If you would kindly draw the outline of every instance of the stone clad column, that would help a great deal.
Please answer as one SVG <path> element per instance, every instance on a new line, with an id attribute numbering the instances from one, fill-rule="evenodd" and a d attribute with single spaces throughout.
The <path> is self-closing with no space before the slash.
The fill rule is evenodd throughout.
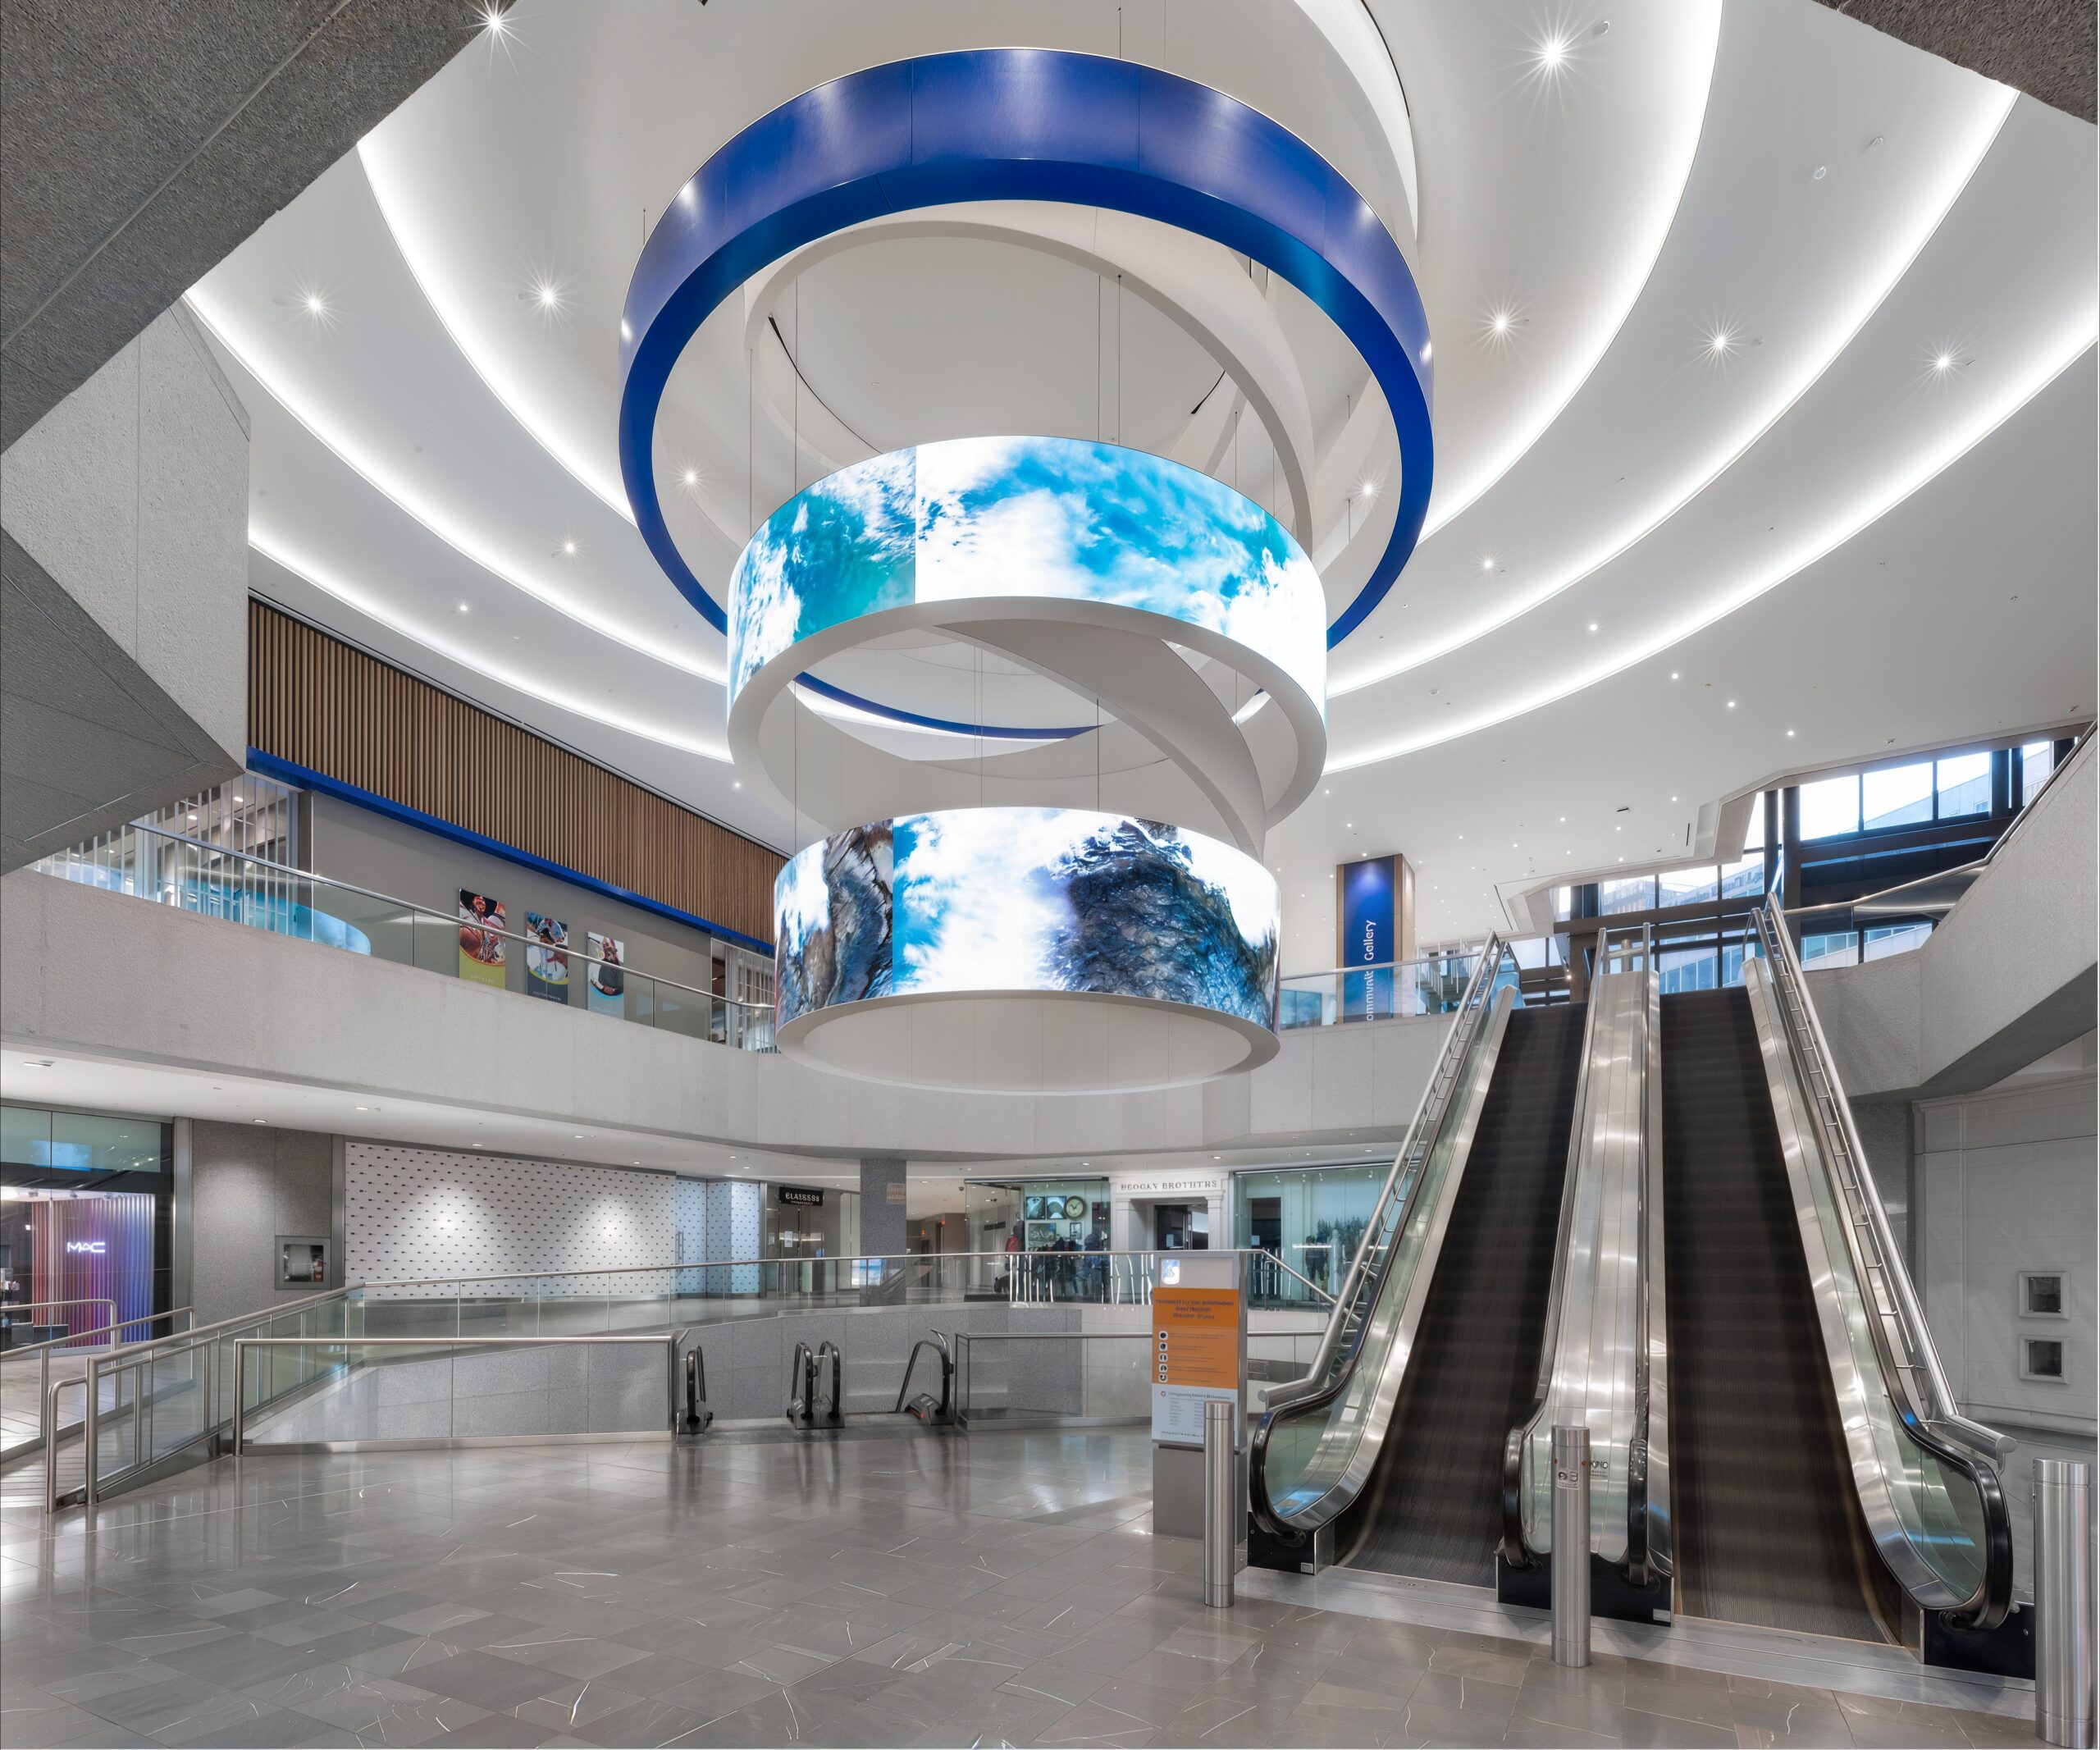
<path id="1" fill-rule="evenodd" d="M 867 1256 L 900 1255 L 908 1250 L 906 1241 L 906 1161 L 892 1158 L 862 1158 L 860 1163 L 860 1254 Z"/>

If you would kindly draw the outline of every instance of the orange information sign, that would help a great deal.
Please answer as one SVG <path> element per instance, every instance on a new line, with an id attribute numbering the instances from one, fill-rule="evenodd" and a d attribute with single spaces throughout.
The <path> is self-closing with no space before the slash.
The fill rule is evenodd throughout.
<path id="1" fill-rule="evenodd" d="M 1239 1390 L 1240 1298 L 1231 1288 L 1161 1287 L 1155 1290 L 1152 1303 L 1155 1330 L 1154 1380 L 1157 1384 L 1194 1387 L 1230 1392 Z"/>

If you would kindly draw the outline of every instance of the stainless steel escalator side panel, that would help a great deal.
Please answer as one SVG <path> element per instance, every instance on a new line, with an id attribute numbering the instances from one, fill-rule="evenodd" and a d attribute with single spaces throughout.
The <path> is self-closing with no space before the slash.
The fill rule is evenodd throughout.
<path id="1" fill-rule="evenodd" d="M 1334 1478 L 1316 1498 L 1286 1512 L 1262 1491 L 1256 1495 L 1257 1518 L 1269 1516 L 1293 1532 L 1312 1533 L 1333 1522 L 1359 1497 L 1376 1463 L 1393 1414 L 1509 1021 L 1518 994 L 1506 986 L 1495 994 L 1469 1066 L 1445 1105 L 1445 1124 L 1457 1114 L 1449 1163 L 1430 1207 L 1408 1209 L 1401 1219 L 1350 1368 L 1326 1396 L 1354 1393 L 1359 1413 L 1331 1422 L 1319 1438 L 1322 1448 L 1340 1446 L 1344 1454 Z M 1367 1384 L 1355 1380 L 1356 1364 L 1385 1328 L 1391 1331 L 1376 1378 Z M 1395 1271 L 1404 1251 L 1414 1259 L 1399 1307 L 1390 1305 L 1397 1280 Z M 1311 1405 L 1303 1400 L 1264 1412 L 1258 1437 L 1263 1445 L 1277 1415 Z M 1431 1149 L 1444 1134 L 1441 1123 Z"/>
<path id="2" fill-rule="evenodd" d="M 1841 1237 L 1833 1247 L 1812 1177 L 1823 1172 L 1815 1137 L 1813 1111 L 1796 1074 L 1767 969 L 1755 958 L 1746 962 L 1744 973 L 1831 1378 L 1856 1496 L 1875 1549 L 1906 1592 L 1924 1610 L 1952 1610 L 1967 1602 L 1925 1565 L 1915 1547 L 1874 1442 L 1876 1410 L 1869 1397 L 1889 1396 L 1879 1380 L 1869 1379 L 1855 1342 L 1871 1347 L 1872 1339 L 1850 1248 Z"/>
<path id="3" fill-rule="evenodd" d="M 1480 952 L 1435 1067 L 1420 1099 L 1339 1291 L 1333 1297 L 1328 1321 L 1312 1363 L 1302 1378 L 1275 1386 L 1265 1394 L 1265 1408 L 1277 1412 L 1323 1396 L 1333 1381 L 1352 1368 L 1367 1320 L 1356 1317 L 1356 1304 L 1367 1295 L 1374 1304 L 1381 1286 L 1376 1279 L 1390 1263 L 1390 1249 L 1380 1252 L 1381 1235 L 1387 1231 L 1387 1210 L 1397 1196 L 1404 1204 L 1413 1195 L 1417 1175 L 1409 1173 L 1408 1163 L 1419 1149 L 1425 1163 L 1449 1105 L 1445 1065 L 1463 1060 L 1479 1020 L 1478 1012 L 1491 1002 L 1507 948 L 1500 936 L 1491 933 Z"/>
<path id="4" fill-rule="evenodd" d="M 1551 1430 L 1557 1425 L 1583 1425 L 1590 1433 L 1591 1455 L 1590 1548 L 1609 1563 L 1623 1563 L 1630 1550 L 1629 1484 L 1638 1432 L 1642 1246 L 1648 973 L 1645 969 L 1604 973 L 1590 987 L 1581 1083 L 1572 1135 L 1554 1290 L 1544 1345 L 1543 1391 L 1522 1432 L 1520 1493 L 1522 1547 L 1529 1553 L 1550 1552 Z"/>
<path id="5" fill-rule="evenodd" d="M 1642 1181 L 1645 1268 L 1642 1273 L 1641 1340 L 1645 1346 L 1639 1423 L 1643 1442 L 1641 1506 L 1647 1565 L 1650 1574 L 1668 1577 L 1675 1574 L 1669 1451 L 1669 1363 L 1664 1135 L 1659 968 L 1651 964 L 1646 971 L 1644 1000 L 1644 1087 Z"/>
<path id="6" fill-rule="evenodd" d="M 1871 1287 L 1871 1301 L 1863 1308 L 1866 1340 L 1857 1351 L 1872 1361 L 1892 1414 L 1883 1462 L 1892 1492 L 1914 1511 L 1915 1553 L 1952 1590 L 1969 1594 L 1947 1614 L 1953 1629 L 1993 1630 L 2002 1624 L 2012 1604 L 2013 1561 L 2010 1517 L 1998 1469 L 2015 1442 L 1961 1413 L 1893 1235 L 1784 917 L 1769 899 L 1755 915 L 1775 1018 L 1783 1026 L 1804 1110 L 1819 1121 L 1812 1131 L 1821 1189 L 1838 1213 L 1834 1221 L 1856 1282 Z M 1973 1560 L 1965 1567 L 1950 1552 L 1965 1547 Z"/>

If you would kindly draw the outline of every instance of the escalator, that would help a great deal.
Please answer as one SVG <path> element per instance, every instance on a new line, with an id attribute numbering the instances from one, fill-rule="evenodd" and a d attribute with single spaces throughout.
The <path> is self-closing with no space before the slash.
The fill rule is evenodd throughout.
<path id="1" fill-rule="evenodd" d="M 1738 989 L 1665 995 L 1660 999 L 1664 1177 L 1671 1367 L 1671 1464 L 1679 1609 L 1690 1615 L 1864 1640 L 1896 1640 L 1900 1606 L 1887 1567 L 1877 1559 L 1848 1475 L 1850 1469 L 1748 991 Z"/>
<path id="2" fill-rule="evenodd" d="M 2011 1443 L 1960 1413 L 1881 1205 L 1782 912 L 1760 907 L 1737 989 L 1661 997 L 1660 946 L 1644 926 L 1606 934 L 1582 1009 L 1519 1011 L 1487 960 L 1508 950 L 1491 939 L 1307 1378 L 1271 1391 L 1250 1452 L 1251 1560 L 1311 1571 L 1338 1562 L 1428 1579 L 1495 1584 L 1511 1602 L 1536 1602 L 1550 1547 L 1550 1437 L 1555 1425 L 1590 1430 L 1593 1485 L 1586 1559 L 1600 1611 L 1646 1618 L 1656 1611 L 1907 1647 L 1933 1662 L 1998 1670 L 2021 1657 L 2012 1607 L 2010 1524 L 1997 1469 Z"/>
<path id="3" fill-rule="evenodd" d="M 1483 1585 L 1492 1583 L 1494 1551 L 1500 1533 L 1501 1462 L 1506 1432 L 1530 1391 L 1552 1270 L 1582 1040 L 1583 1008 L 1566 1005 L 1513 1011 L 1453 1208 L 1387 1439 L 1360 1506 L 1344 1517 L 1336 1542 L 1346 1565 L 1417 1578 Z"/>

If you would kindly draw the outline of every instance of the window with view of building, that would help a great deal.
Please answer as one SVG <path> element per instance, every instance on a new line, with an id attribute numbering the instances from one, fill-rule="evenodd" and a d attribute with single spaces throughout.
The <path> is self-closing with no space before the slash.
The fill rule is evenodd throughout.
<path id="1" fill-rule="evenodd" d="M 1719 896 L 1717 866 L 1706 865 L 1663 872 L 1657 878 L 1658 906 L 1670 907 L 1714 900 Z"/>
<path id="2" fill-rule="evenodd" d="M 2055 762 L 2055 745 L 2048 740 L 2025 744 L 2019 750 L 2020 799 L 2023 806 L 2032 801 L 2053 771 Z"/>
<path id="3" fill-rule="evenodd" d="M 1799 789 L 1800 830 L 1803 839 L 1815 839 L 1855 833 L 1860 829 L 1860 781 L 1856 774 L 1803 784 Z"/>
<path id="4" fill-rule="evenodd" d="M 1933 815 L 1933 770 L 1931 761 L 1867 773 L 1862 776 L 1862 828 L 1871 830 L 1932 820 Z"/>
<path id="5" fill-rule="evenodd" d="M 1805 934 L 1801 942 L 1801 960 L 1805 969 L 1810 970 L 1856 965 L 1859 957 L 1856 931 L 1847 930 L 1839 932 Z"/>
<path id="6" fill-rule="evenodd" d="M 1611 915 L 1653 909 L 1655 903 L 1655 884 L 1653 877 L 1643 876 L 1600 882 L 1599 886 L 1599 907 L 1600 914 Z"/>
<path id="7" fill-rule="evenodd" d="M 1991 755 L 1974 752 L 1937 761 L 1936 774 L 1938 817 L 1943 820 L 1989 813 L 1992 804 Z"/>

